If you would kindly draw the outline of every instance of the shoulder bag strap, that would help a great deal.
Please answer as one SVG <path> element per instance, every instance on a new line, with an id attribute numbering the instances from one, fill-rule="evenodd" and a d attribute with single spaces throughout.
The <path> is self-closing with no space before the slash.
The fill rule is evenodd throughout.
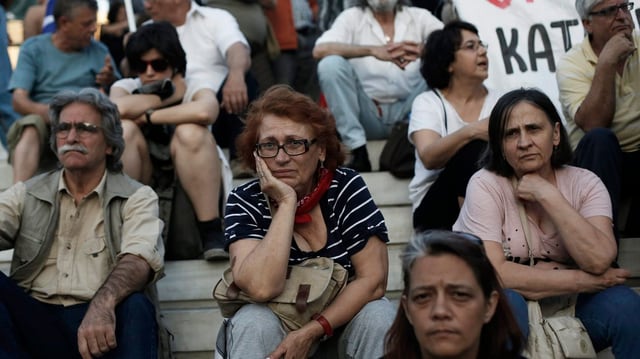
<path id="1" fill-rule="evenodd" d="M 531 234 L 525 209 L 523 204 L 520 200 L 516 198 L 517 203 L 518 207 L 520 220 L 524 231 L 525 240 L 527 244 L 528 250 L 529 260 L 530 258 L 529 264 L 532 268 L 534 265 L 534 259 L 531 240 Z M 517 185 L 517 179 L 514 177 L 512 177 L 512 185 L 515 192 Z"/>
<path id="2" fill-rule="evenodd" d="M 448 135 L 447 114 L 447 113 L 444 102 L 442 98 L 437 89 L 433 89 L 434 94 L 437 96 L 440 101 L 442 105 L 444 116 L 444 123 L 445 131 Z"/>

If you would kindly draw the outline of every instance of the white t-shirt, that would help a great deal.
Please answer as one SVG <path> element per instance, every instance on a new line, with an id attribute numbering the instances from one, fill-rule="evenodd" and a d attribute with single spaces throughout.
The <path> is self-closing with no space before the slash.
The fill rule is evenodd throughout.
<path id="1" fill-rule="evenodd" d="M 382 103 L 392 103 L 399 99 L 406 98 L 423 79 L 420 73 L 420 60 L 411 63 L 403 70 L 391 62 L 379 60 L 372 56 L 349 59 L 361 83 L 366 94 L 370 97 Z M 373 45 L 378 46 L 386 44 L 384 33 L 380 25 L 369 8 L 352 7 L 345 10 L 337 17 L 330 29 L 324 32 L 316 42 L 316 44 L 335 42 L 356 45 Z M 403 7 L 402 11 L 398 11 L 395 18 L 393 42 L 412 41 L 423 44 L 432 31 L 443 28 L 443 24 L 427 10 L 414 7 Z"/>
<path id="2" fill-rule="evenodd" d="M 427 91 L 417 96 L 413 102 L 408 132 L 409 139 L 411 142 L 411 134 L 414 132 L 427 129 L 438 133 L 443 137 L 458 130 L 467 125 L 454 108 L 439 90 L 436 90 L 440 95 L 442 102 L 433 91 Z M 415 174 L 409 185 L 409 195 L 414 211 L 419 205 L 431 186 L 437 179 L 442 169 L 430 170 L 425 168 L 416 151 L 416 158 L 414 170 Z M 501 94 L 494 90 L 487 88 L 488 92 L 484 103 L 477 121 L 488 119 L 490 113 Z M 447 123 L 445 127 L 445 110 Z"/>

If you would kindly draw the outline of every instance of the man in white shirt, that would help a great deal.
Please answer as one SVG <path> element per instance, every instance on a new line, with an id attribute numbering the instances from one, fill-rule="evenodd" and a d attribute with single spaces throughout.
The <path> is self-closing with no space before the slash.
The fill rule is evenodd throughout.
<path id="1" fill-rule="evenodd" d="M 338 130 L 344 144 L 351 149 L 351 161 L 346 165 L 363 173 L 371 170 L 366 145 L 367 139 L 386 139 L 394 123 L 406 119 L 414 98 L 426 89 L 426 84 L 420 73 L 420 56 L 423 45 L 431 31 L 442 28 L 443 24 L 427 10 L 410 6 L 408 0 L 358 0 L 356 6 L 343 11 L 328 30 L 317 40 L 313 53 L 315 58 L 321 59 L 318 65 L 318 74 L 321 88 L 329 108 L 335 117 Z"/>

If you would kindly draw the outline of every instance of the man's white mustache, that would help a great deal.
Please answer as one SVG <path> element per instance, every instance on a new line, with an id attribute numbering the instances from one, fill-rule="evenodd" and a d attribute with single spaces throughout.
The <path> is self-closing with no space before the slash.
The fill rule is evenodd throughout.
<path id="1" fill-rule="evenodd" d="M 88 153 L 88 149 L 84 146 L 77 144 L 72 145 L 66 144 L 58 148 L 58 155 L 62 155 L 70 151 L 75 151 L 79 152 L 83 154 L 87 154 Z"/>

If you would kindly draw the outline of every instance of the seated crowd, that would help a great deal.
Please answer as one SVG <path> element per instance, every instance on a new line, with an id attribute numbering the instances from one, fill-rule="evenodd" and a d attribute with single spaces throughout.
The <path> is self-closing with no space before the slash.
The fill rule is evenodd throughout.
<path id="1" fill-rule="evenodd" d="M 558 62 L 557 81 L 565 124 L 549 97 L 539 89 L 491 89 L 484 85 L 488 72 L 487 46 L 472 23 L 456 20 L 443 24 L 434 14 L 405 0 L 358 0 L 321 27 L 316 1 L 284 1 L 293 9 L 277 10 L 277 3 L 259 1 L 269 21 L 303 6 L 307 15 L 292 21 L 299 45 L 278 50 L 262 69 L 284 84 L 269 86 L 253 64 L 255 41 L 248 41 L 246 25 L 211 1 L 144 0 L 144 22 L 131 34 L 123 24 L 113 27 L 122 41 L 122 62 L 116 62 L 108 47 L 94 39 L 98 6 L 96 0 L 48 0 L 54 21 L 52 32 L 31 36 L 21 47 L 16 68 L 7 80 L 12 104 L 13 114 L 0 110 L 15 185 L 0 193 L 0 248 L 14 250 L 9 277 L 0 272 L 0 357 L 134 358 L 163 356 L 168 349 L 155 292 L 155 282 L 163 277 L 167 215 L 160 210 L 157 189 L 163 169 L 170 168 L 171 181 L 183 189 L 194 214 L 201 251 L 193 257 L 230 263 L 234 289 L 253 299 L 223 321 L 215 348 L 223 358 L 521 358 L 527 356 L 530 321 L 528 301 L 575 311 L 597 352 L 609 346 L 617 359 L 634 358 L 640 351 L 640 296 L 625 284 L 631 273 L 617 266 L 618 238 L 640 234 L 639 155 L 640 38 L 631 18 L 633 3 L 620 0 L 575 0 L 587 36 Z M 387 225 L 360 173 L 372 171 L 366 141 L 386 138 L 397 121 L 409 121 L 408 138 L 415 147 L 415 175 L 408 184 L 414 233 L 401 257 L 404 287 L 397 307 L 385 297 L 389 270 Z M 265 304 L 283 293 L 291 267 L 317 257 L 329 258 L 349 276 L 346 286 L 319 312 L 294 329 L 283 325 L 278 311 Z M 296 71 L 283 69 L 291 64 L 315 68 L 305 76 L 307 85 L 316 78 L 327 108 L 312 94 L 294 90 Z M 223 179 L 231 167 L 236 178 L 252 177 L 231 191 Z M 618 221 L 623 204 L 630 207 L 624 229 Z"/>

